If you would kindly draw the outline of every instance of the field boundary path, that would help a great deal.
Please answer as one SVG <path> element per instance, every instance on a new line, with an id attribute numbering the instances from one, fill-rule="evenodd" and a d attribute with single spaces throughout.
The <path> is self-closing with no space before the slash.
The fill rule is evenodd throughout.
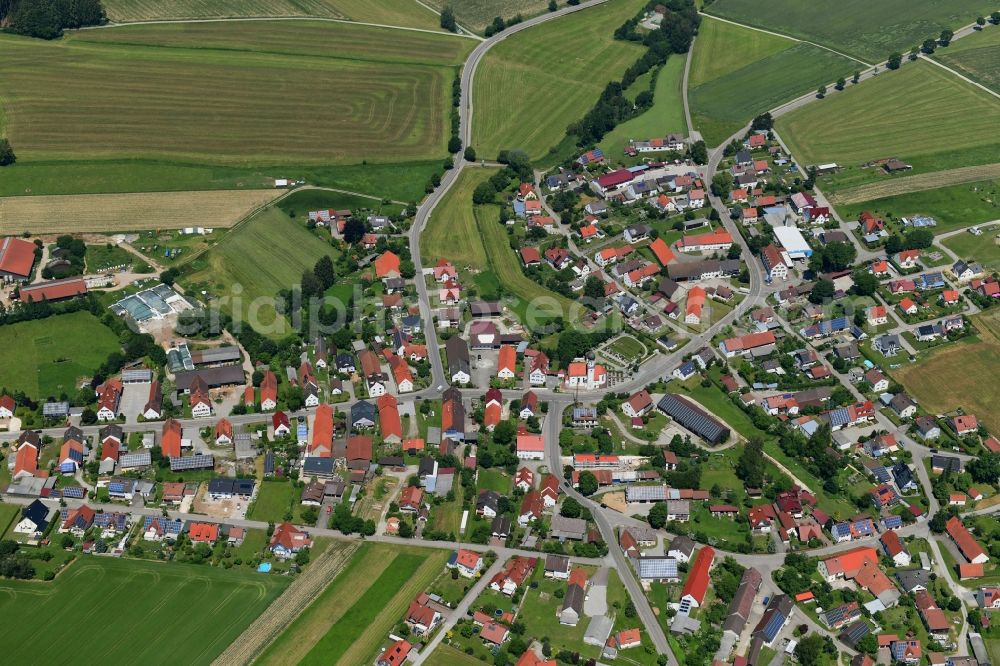
<path id="1" fill-rule="evenodd" d="M 212 666 L 247 666 L 258 656 L 291 624 L 337 575 L 346 565 L 362 543 L 356 542 L 331 552 L 329 548 L 316 558 L 305 570 L 263 613 L 212 662 Z"/>
<path id="2" fill-rule="evenodd" d="M 795 37 L 787 34 L 776 32 L 745 24 L 708 13 L 700 10 L 699 15 L 707 17 L 737 26 L 766 34 L 791 40 L 798 43 L 808 44 L 841 56 L 869 67 L 873 67 L 873 65 L 857 58 L 824 45 Z"/>
<path id="3" fill-rule="evenodd" d="M 999 99 L 1000 99 L 1000 93 L 997 92 L 979 83 L 956 71 L 934 58 L 930 57 L 924 59 L 945 70 L 953 75 Z"/>
<path id="4" fill-rule="evenodd" d="M 461 29 L 462 33 L 468 33 L 463 36 L 468 36 L 479 40 L 480 41 L 484 41 L 486 39 L 456 21 L 455 25 Z M 436 15 L 440 16 L 441 12 L 433 6 L 429 5 L 421 0 L 413 0 L 418 4 L 430 11 Z"/>
<path id="5" fill-rule="evenodd" d="M 346 24 L 426 33 L 437 35 L 473 39 L 483 42 L 483 38 L 473 33 L 469 34 L 452 33 L 447 31 L 358 21 L 325 17 L 293 16 L 283 17 L 236 17 L 184 19 L 161 19 L 132 21 L 116 23 L 111 22 L 101 25 L 79 27 L 77 30 L 93 30 L 140 25 L 153 25 L 203 23 L 238 22 L 285 21 L 313 21 Z"/>

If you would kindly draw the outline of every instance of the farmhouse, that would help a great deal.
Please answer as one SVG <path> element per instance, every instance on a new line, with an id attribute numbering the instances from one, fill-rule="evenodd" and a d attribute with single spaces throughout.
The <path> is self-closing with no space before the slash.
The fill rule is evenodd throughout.
<path id="1" fill-rule="evenodd" d="M 35 262 L 35 244 L 19 238 L 5 237 L 0 240 L 0 281 L 14 282 L 26 280 L 30 275 Z"/>
<path id="2" fill-rule="evenodd" d="M 690 236 L 686 236 L 677 241 L 675 247 L 681 251 L 685 252 L 725 250 L 729 248 L 733 241 L 732 237 L 726 230 L 720 230 L 698 235 Z"/>

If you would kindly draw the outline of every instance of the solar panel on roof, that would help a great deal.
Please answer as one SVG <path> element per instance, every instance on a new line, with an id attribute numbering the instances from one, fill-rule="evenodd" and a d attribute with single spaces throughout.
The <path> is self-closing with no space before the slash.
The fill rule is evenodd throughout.
<path id="1" fill-rule="evenodd" d="M 639 568 L 639 574 L 641 578 L 650 579 L 667 579 L 678 578 L 678 570 L 677 561 L 672 558 L 641 558 L 638 560 Z"/>
<path id="2" fill-rule="evenodd" d="M 769 642 L 773 640 L 784 624 L 786 618 L 781 613 L 776 611 L 772 616 L 764 629 L 764 634 Z"/>
<path id="3" fill-rule="evenodd" d="M 170 457 L 170 468 L 173 471 L 208 468 L 214 467 L 214 457 L 211 455 L 197 455 L 185 457 Z"/>
<path id="4" fill-rule="evenodd" d="M 656 501 L 661 501 L 666 499 L 666 491 L 665 487 L 661 485 L 655 486 L 633 486 L 631 485 L 626 487 L 626 495 L 627 502 Z"/>
<path id="5" fill-rule="evenodd" d="M 70 498 L 82 499 L 86 496 L 86 492 L 83 487 L 74 486 L 70 486 L 62 488 L 62 493 L 63 497 Z"/>

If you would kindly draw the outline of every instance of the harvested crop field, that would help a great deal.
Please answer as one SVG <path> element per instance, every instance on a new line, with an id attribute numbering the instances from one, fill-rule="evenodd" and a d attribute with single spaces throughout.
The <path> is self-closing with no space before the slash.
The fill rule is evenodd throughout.
<path id="1" fill-rule="evenodd" d="M 440 29 L 438 17 L 414 0 L 380 0 L 373 2 L 366 0 L 104 0 L 103 4 L 110 19 L 118 23 L 155 20 L 233 18 L 238 17 L 315 17 L 376 23 L 428 29 Z"/>
<path id="2" fill-rule="evenodd" d="M 804 164 L 837 163 L 850 166 L 894 156 L 906 162 L 912 156 L 940 152 L 944 146 L 934 141 L 919 141 L 914 138 L 941 135 L 948 137 L 947 151 L 960 158 L 965 150 L 993 149 L 993 163 L 1000 143 L 995 130 L 1000 124 L 1000 101 L 988 93 L 969 84 L 933 64 L 918 61 L 906 65 L 897 71 L 886 72 L 824 100 L 800 108 L 777 119 L 775 126 L 793 154 Z M 872 113 L 875 108 L 887 109 L 886 113 Z M 948 166 L 969 166 L 972 161 Z"/>
<path id="3" fill-rule="evenodd" d="M 924 408 L 933 413 L 945 413 L 961 407 L 968 413 L 975 414 L 992 433 L 1000 429 L 1000 413 L 995 408 L 1000 396 L 996 379 L 1000 369 L 1000 313 L 994 312 L 988 315 L 978 315 L 972 319 L 980 332 L 981 342 L 964 344 L 950 344 L 931 352 L 916 363 L 907 365 L 891 373 Z M 948 391 L 940 390 L 947 385 Z"/>
<path id="4" fill-rule="evenodd" d="M 692 62 L 689 74 L 689 84 L 692 88 L 728 74 L 749 64 L 793 47 L 796 42 L 792 39 L 754 30 L 704 16 L 700 26 L 692 55 Z"/>
<path id="5" fill-rule="evenodd" d="M 0 197 L 0 235 L 11 235 L 29 231 L 36 233 L 104 232 L 109 233 L 125 231 L 175 229 L 193 226 L 228 228 L 257 208 L 272 200 L 280 192 L 272 189 L 192 192 L 155 192 L 151 193 Z"/>
<path id="6" fill-rule="evenodd" d="M 835 192 L 829 195 L 828 199 L 835 205 L 859 203 L 892 196 L 991 179 L 1000 178 L 1000 163 L 986 165 L 965 167 L 946 171 L 926 173 L 905 177 L 886 178 L 881 181 Z"/>
<path id="7" fill-rule="evenodd" d="M 478 33 L 482 33 L 486 27 L 495 17 L 500 16 L 507 20 L 520 13 L 523 17 L 528 18 L 547 11 L 548 0 L 461 0 L 457 3 L 453 0 L 427 0 L 426 4 L 441 10 L 447 6 L 451 6 L 455 13 L 456 20 L 461 26 Z"/>
<path id="8" fill-rule="evenodd" d="M 474 104 L 472 145 L 482 157 L 494 158 L 501 149 L 522 149 L 535 161 L 544 156 L 564 138 L 567 125 L 582 118 L 594 104 L 608 82 L 619 79 L 624 72 L 644 51 L 640 45 L 613 39 L 613 31 L 641 7 L 641 3 L 623 0 L 590 8 L 522 31 L 499 43 L 487 53 L 479 65 L 473 87 Z"/>
<path id="9" fill-rule="evenodd" d="M 85 154 L 100 168 L 101 161 L 129 158 L 227 166 L 339 164 L 406 161 L 444 157 L 449 133 L 446 110 L 455 69 L 475 42 L 447 35 L 327 22 L 291 21 L 256 21 L 130 26 L 82 32 L 54 42 L 0 35 L 0 94 L 5 100 L 5 132 L 18 153 L 18 164 L 76 160 Z"/>

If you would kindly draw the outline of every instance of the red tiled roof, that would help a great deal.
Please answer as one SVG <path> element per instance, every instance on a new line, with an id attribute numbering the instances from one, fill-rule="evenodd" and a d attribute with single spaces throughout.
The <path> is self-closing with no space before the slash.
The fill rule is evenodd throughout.
<path id="1" fill-rule="evenodd" d="M 0 239 L 0 273 L 7 273 L 21 277 L 27 277 L 30 273 L 35 260 L 35 244 L 22 239 L 11 237 Z"/>
<path id="2" fill-rule="evenodd" d="M 954 516 L 946 522 L 946 530 L 963 554 L 970 562 L 985 554 L 984 550 L 962 523 L 958 517 Z"/>
<path id="3" fill-rule="evenodd" d="M 709 546 L 704 546 L 699 551 L 690 570 L 681 593 L 682 598 L 689 595 L 697 601 L 698 605 L 702 605 L 709 583 L 709 572 L 714 559 L 715 550 Z"/>
<path id="4" fill-rule="evenodd" d="M 19 288 L 20 299 L 24 302 L 33 302 L 46 300 L 53 301 L 68 298 L 79 295 L 86 294 L 88 290 L 85 281 L 79 278 L 67 278 L 69 279 L 57 280 Z"/>

